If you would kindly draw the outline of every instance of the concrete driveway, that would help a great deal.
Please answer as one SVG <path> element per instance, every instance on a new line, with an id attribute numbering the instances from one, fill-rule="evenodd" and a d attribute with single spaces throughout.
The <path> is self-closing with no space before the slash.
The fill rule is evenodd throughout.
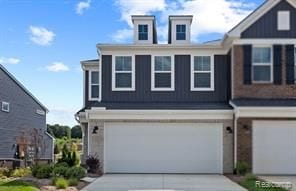
<path id="1" fill-rule="evenodd" d="M 220 175 L 178 175 L 156 174 L 107 174 L 100 178 L 99 178 L 82 190 L 85 191 L 247 191 L 241 187 L 224 176 Z"/>
<path id="2" fill-rule="evenodd" d="M 292 189 L 289 191 L 296 191 L 296 176 L 258 176 L 262 179 L 268 182 L 276 182 L 285 183 L 289 182 L 292 183 Z"/>

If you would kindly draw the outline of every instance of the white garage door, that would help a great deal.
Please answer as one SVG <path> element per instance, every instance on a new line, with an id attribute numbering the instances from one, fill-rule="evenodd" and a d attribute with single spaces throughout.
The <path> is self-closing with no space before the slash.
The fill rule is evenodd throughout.
<path id="1" fill-rule="evenodd" d="M 222 124 L 215 124 L 161 123 L 105 123 L 105 172 L 108 173 L 222 173 Z"/>
<path id="2" fill-rule="evenodd" d="M 296 174 L 296 121 L 254 121 L 253 124 L 253 172 L 256 174 Z"/>

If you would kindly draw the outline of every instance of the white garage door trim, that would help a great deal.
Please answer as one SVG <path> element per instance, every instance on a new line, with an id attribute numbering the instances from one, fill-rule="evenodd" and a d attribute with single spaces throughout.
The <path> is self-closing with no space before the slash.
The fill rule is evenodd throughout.
<path id="1" fill-rule="evenodd" d="M 223 174 L 223 128 L 223 124 L 221 123 L 159 123 L 155 122 L 154 125 L 161 124 L 174 125 L 178 125 L 187 124 L 185 125 L 191 124 L 195 126 L 198 125 L 201 127 L 205 128 L 218 128 L 217 133 L 219 137 L 217 143 L 219 142 L 219 145 L 216 145 L 217 150 L 220 149 L 219 153 L 217 154 L 219 162 L 219 163 L 220 164 L 216 163 L 217 164 L 215 172 L 207 172 L 210 174 Z M 126 122 L 122 123 L 113 122 L 115 123 L 110 122 L 106 122 L 105 124 L 104 122 L 104 166 L 103 168 L 105 173 L 110 173 L 107 168 L 108 164 L 107 153 L 109 152 L 105 149 L 107 149 L 108 145 L 107 141 L 108 137 L 107 133 L 108 129 L 113 124 L 125 124 L 123 125 L 131 124 L 135 125 L 136 124 L 145 124 L 147 123 L 136 122 L 130 123 Z M 185 172 L 188 173 L 207 173 L 205 172 Z M 169 173 L 179 173 L 177 172 L 166 172 Z M 153 122 L 148 122 L 149 124 L 153 124 Z M 135 172 L 131 172 L 129 173 L 133 173 Z M 146 173 L 150 173 L 152 172 L 148 172 Z M 158 172 L 161 173 L 163 172 Z"/>
<path id="2" fill-rule="evenodd" d="M 259 120 L 253 121 L 252 142 L 252 169 L 253 173 L 258 174 L 275 174 L 292 175 L 296 175 L 296 148 L 294 149 L 294 153 L 290 151 L 289 147 L 286 148 L 285 147 L 287 143 L 289 146 L 296 145 L 296 121 L 288 120 L 284 121 L 284 120 L 280 121 L 270 120 Z M 268 129 L 268 127 L 270 131 L 274 130 L 271 136 L 277 137 L 274 139 L 269 139 L 273 141 L 276 146 L 277 144 L 275 139 L 280 140 L 279 143 L 283 143 L 279 147 L 272 147 L 272 143 L 271 145 L 266 143 L 268 149 L 264 149 L 264 144 L 259 142 L 263 137 L 267 133 L 263 131 Z M 260 160 L 264 160 L 266 158 L 270 158 L 275 156 L 278 161 L 287 160 L 287 162 L 283 162 L 269 161 L 276 163 L 274 164 L 270 163 L 270 164 L 265 161 L 263 164 Z M 272 148 L 276 149 L 275 150 L 276 154 L 272 154 L 264 151 L 271 151 Z M 288 153 L 287 159 L 282 157 L 287 155 L 285 153 Z M 280 133 L 283 133 L 284 138 L 280 136 Z M 270 166 L 275 167 L 270 169 Z M 262 148 L 258 147 L 259 144 Z M 284 147 L 285 148 L 286 149 L 280 149 Z M 277 165 L 276 164 L 280 164 L 281 166 Z M 266 167 L 263 165 L 266 164 Z"/>

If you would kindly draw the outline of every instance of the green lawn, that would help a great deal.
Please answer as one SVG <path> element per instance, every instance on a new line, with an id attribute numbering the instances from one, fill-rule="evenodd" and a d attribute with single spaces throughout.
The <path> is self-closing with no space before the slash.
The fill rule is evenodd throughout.
<path id="1" fill-rule="evenodd" d="M 35 185 L 22 181 L 18 180 L 6 181 L 1 181 L 0 179 L 0 191 L 39 191 L 39 190 Z"/>
<path id="2" fill-rule="evenodd" d="M 258 181 L 258 179 L 252 178 L 248 178 L 244 179 L 244 180 L 240 182 L 240 185 L 247 189 L 247 190 L 252 191 L 268 191 L 266 190 L 271 191 L 286 191 L 285 189 L 279 188 L 260 188 L 257 186 L 256 185 L 256 181 Z"/>

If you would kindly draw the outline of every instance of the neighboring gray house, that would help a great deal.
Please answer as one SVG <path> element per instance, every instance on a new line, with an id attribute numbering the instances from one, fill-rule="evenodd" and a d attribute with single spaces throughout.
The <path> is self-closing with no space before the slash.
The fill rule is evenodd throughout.
<path id="1" fill-rule="evenodd" d="M 32 138 L 33 127 L 38 131 L 43 143 L 40 149 L 40 159 L 43 160 L 49 161 L 53 160 L 53 154 L 54 138 L 46 132 L 46 115 L 48 111 L 46 107 L 41 104 L 23 85 L 18 81 L 0 64 L 0 161 L 17 161 L 26 151 L 22 145 L 17 143 L 23 142 L 20 140 L 22 136 L 26 136 L 27 140 Z"/>

